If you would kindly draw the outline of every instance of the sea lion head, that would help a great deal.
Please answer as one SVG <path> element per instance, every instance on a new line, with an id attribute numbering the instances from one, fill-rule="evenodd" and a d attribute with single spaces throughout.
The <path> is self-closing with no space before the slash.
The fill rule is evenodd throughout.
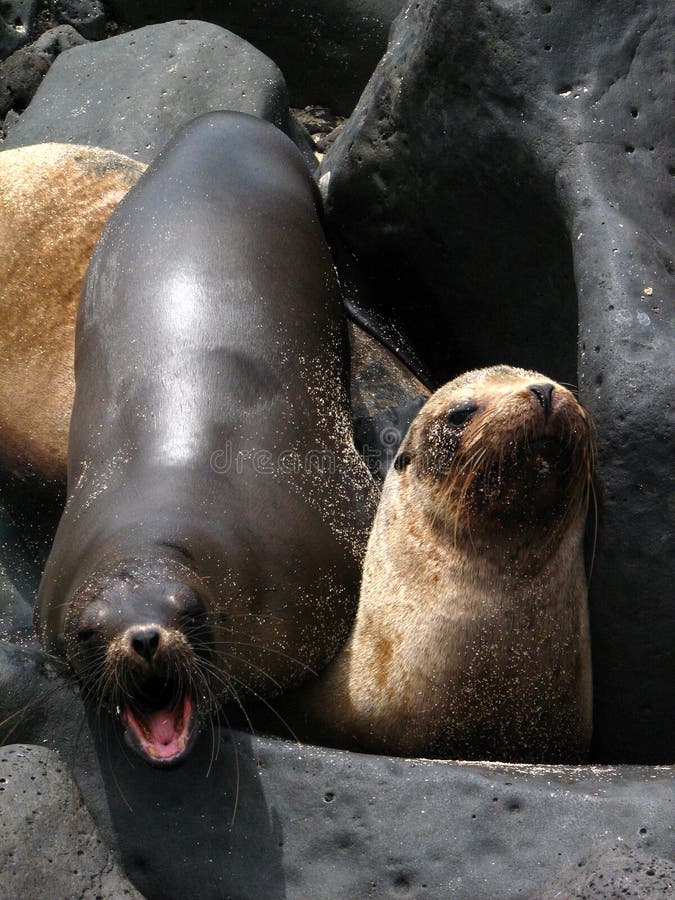
<path id="1" fill-rule="evenodd" d="M 485 538 L 499 534 L 499 546 L 508 541 L 525 542 L 531 547 L 540 542 L 554 542 L 572 519 L 584 521 L 592 484 L 594 445 L 591 418 L 568 389 L 539 373 L 502 365 L 466 373 L 435 391 L 414 421 L 394 462 L 391 478 L 405 479 L 419 509 L 426 512 L 436 527 L 451 534 L 455 540 Z"/>
<path id="2" fill-rule="evenodd" d="M 210 614 L 212 605 L 201 581 L 189 568 L 172 560 L 151 561 L 131 559 L 93 575 L 78 588 L 70 604 L 65 623 L 64 648 L 66 658 L 82 688 L 85 702 L 99 714 L 105 708 L 119 719 L 127 744 L 148 763 L 157 766 L 173 765 L 183 760 L 189 753 L 198 735 L 200 721 L 211 714 L 216 695 L 213 679 L 213 626 Z"/>

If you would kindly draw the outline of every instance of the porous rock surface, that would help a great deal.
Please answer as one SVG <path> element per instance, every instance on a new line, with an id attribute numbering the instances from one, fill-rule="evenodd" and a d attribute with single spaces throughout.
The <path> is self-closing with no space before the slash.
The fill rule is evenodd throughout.
<path id="1" fill-rule="evenodd" d="M 30 41 L 31 34 L 36 24 L 39 5 L 39 0 L 4 0 L 0 5 L 0 60 L 4 59 L 17 49 Z"/>
<path id="2" fill-rule="evenodd" d="M 610 845 L 595 849 L 584 855 L 575 866 L 556 877 L 546 889 L 538 896 L 536 900 L 597 900 L 633 898 L 644 900 L 673 897 L 675 893 L 675 864 L 667 859 L 635 851 L 625 846 Z"/>
<path id="3" fill-rule="evenodd" d="M 673 84 L 667 3 L 605 0 L 590 5 L 583 0 L 474 0 L 409 2 L 393 26 L 389 47 L 348 122 L 323 160 L 320 179 L 333 240 L 357 259 L 374 313 L 397 321 L 440 383 L 467 369 L 500 362 L 524 366 L 574 384 L 597 422 L 602 514 L 590 587 L 595 717 L 594 760 L 646 763 L 672 761 L 675 721 L 672 716 L 672 648 L 675 638 L 671 567 L 673 552 L 672 514 L 664 500 L 672 466 L 673 427 L 669 381 L 672 347 L 673 244 L 668 202 L 674 179 L 669 101 Z"/>
<path id="4" fill-rule="evenodd" d="M 199 900 L 258 896 L 268 898 L 410 897 L 497 900 L 535 897 L 560 872 L 588 860 L 589 849 L 612 840 L 644 856 L 667 858 L 673 854 L 673 768 L 528 766 L 397 759 L 329 750 L 285 740 L 206 730 L 187 762 L 172 771 L 152 769 L 132 756 L 109 726 L 108 718 L 85 720 L 78 695 L 59 678 L 56 668 L 28 639 L 0 642 L 0 723 L 19 708 L 24 712 L 0 727 L 0 740 L 12 726 L 11 741 L 43 744 L 59 751 L 60 759 L 70 765 L 103 839 L 117 851 L 127 875 L 145 897 L 169 900 L 194 896 L 195 877 L 199 879 Z"/>
<path id="5" fill-rule="evenodd" d="M 63 762 L 56 753 L 43 747 L 15 744 L 0 748 L 0 893 L 7 898 L 30 898 L 34 900 L 67 900 L 84 897 L 111 900 L 142 897 L 116 865 L 112 854 L 104 844 Z"/>
<path id="6" fill-rule="evenodd" d="M 17 50 L 0 63 L 0 118 L 5 117 L 0 134 L 3 138 L 2 131 L 8 131 L 14 121 L 29 104 L 49 68 L 58 54 L 86 42 L 84 38 L 70 25 L 62 25 L 45 32 L 33 43 Z"/>
<path id="7" fill-rule="evenodd" d="M 0 63 L 0 118 L 4 118 L 10 110 L 20 113 L 29 103 L 50 66 L 51 62 L 47 54 L 32 47 L 18 49 L 6 60 Z"/>
<path id="8" fill-rule="evenodd" d="M 223 26 L 251 43 L 268 56 L 279 66 L 288 84 L 293 106 L 303 106 L 312 103 L 324 103 L 343 115 L 350 112 L 385 49 L 389 26 L 403 5 L 403 0 L 272 0 L 145 0 L 111 0 L 109 6 L 114 17 L 123 25 L 139 26 L 186 17 L 205 20 Z"/>
<path id="9" fill-rule="evenodd" d="M 236 36 L 214 25 L 195 21 L 178 21 L 144 28 L 68 50 L 57 57 L 23 116 L 12 128 L 2 147 L 8 149 L 43 142 L 76 143 L 109 149 L 147 163 L 182 126 L 200 114 L 221 109 L 243 112 L 264 118 L 281 128 L 302 148 L 309 161 L 314 161 L 310 139 L 290 115 L 286 85 L 278 68 L 258 50 Z"/>
<path id="10" fill-rule="evenodd" d="M 106 28 L 106 15 L 103 3 L 98 0 L 51 0 L 51 7 L 56 20 L 75 28 L 86 40 L 100 40 L 105 36 Z"/>

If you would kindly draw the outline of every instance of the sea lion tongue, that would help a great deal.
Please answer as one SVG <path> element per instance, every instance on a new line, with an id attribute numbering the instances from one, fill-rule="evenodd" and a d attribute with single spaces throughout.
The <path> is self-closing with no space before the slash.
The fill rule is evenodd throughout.
<path id="1" fill-rule="evenodd" d="M 186 748 L 192 729 L 192 702 L 186 694 L 176 706 L 149 711 L 145 711 L 126 705 L 123 718 L 135 749 L 152 760 L 166 762 L 179 757 Z"/>
<path id="2" fill-rule="evenodd" d="M 145 722 L 150 732 L 152 741 L 156 750 L 159 750 L 162 755 L 167 751 L 171 753 L 178 741 L 184 728 L 179 726 L 178 718 L 175 710 L 164 710 L 153 713 L 146 717 Z"/>

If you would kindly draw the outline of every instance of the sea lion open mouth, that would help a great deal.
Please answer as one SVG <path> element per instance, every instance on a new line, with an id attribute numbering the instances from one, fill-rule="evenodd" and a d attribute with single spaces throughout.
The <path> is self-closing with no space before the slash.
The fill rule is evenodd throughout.
<path id="1" fill-rule="evenodd" d="M 148 763 L 158 766 L 174 765 L 183 760 L 191 750 L 199 731 L 194 701 L 188 693 L 178 694 L 176 683 L 150 681 L 137 696 L 125 704 L 120 713 L 126 743 Z"/>

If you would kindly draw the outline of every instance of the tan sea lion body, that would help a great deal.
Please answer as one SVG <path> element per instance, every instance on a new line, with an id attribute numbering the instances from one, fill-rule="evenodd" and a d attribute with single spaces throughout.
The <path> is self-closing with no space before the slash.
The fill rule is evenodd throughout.
<path id="1" fill-rule="evenodd" d="M 591 426 L 586 414 L 569 391 L 536 373 L 501 366 L 466 374 L 435 392 L 415 419 L 388 474 L 367 549 L 357 620 L 344 650 L 311 689 L 306 702 L 312 735 L 339 745 L 390 754 L 533 761 L 575 761 L 587 755 L 591 732 L 591 667 L 583 541 L 593 453 Z"/>
<path id="2" fill-rule="evenodd" d="M 145 169 L 145 165 L 109 150 L 73 145 L 50 143 L 4 151 L 0 155 L 0 465 L 19 476 L 31 473 L 44 478 L 66 481 L 68 429 L 74 392 L 73 360 L 75 321 L 82 279 L 96 241 L 111 212 Z"/>

